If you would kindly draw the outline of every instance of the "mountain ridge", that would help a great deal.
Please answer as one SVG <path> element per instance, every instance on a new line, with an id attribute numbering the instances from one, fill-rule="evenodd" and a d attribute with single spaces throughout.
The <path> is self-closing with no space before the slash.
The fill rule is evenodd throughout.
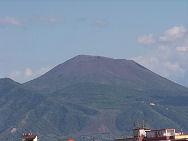
<path id="1" fill-rule="evenodd" d="M 37 83 L 36 81 L 39 80 L 38 84 L 36 86 L 36 87 L 40 85 L 40 83 L 45 83 L 39 81 L 43 79 L 46 81 L 49 81 L 45 79 L 50 77 L 51 81 L 55 78 L 61 79 L 59 78 L 65 79 L 69 79 L 65 81 L 70 81 L 70 77 L 74 80 L 69 83 L 74 83 L 75 79 L 80 79 L 76 76 L 81 76 L 82 78 L 86 77 L 90 77 L 94 76 L 99 79 L 98 80 L 99 82 L 102 75 L 103 76 L 109 75 L 108 76 L 108 78 L 113 80 L 110 81 L 118 80 L 116 81 L 119 82 L 123 80 L 121 79 L 128 79 L 129 82 L 126 83 L 131 83 L 133 80 L 133 83 L 138 83 L 135 81 L 140 81 L 140 85 L 144 85 L 142 84 L 146 83 L 150 84 L 147 82 L 142 81 L 147 78 L 145 78 L 141 76 L 143 74 L 139 74 L 139 71 L 142 71 L 142 73 L 146 73 L 145 72 L 150 74 L 150 76 L 154 74 L 153 72 L 132 60 L 120 59 L 114 59 L 105 57 L 96 56 L 80 55 L 79 55 L 63 63 L 58 65 L 40 77 L 31 81 L 24 83 L 24 85 L 32 85 L 32 83 Z M 167 79 L 160 76 L 156 74 L 156 75 L 152 77 L 159 80 L 155 81 L 159 81 L 160 78 L 161 83 L 168 83 L 163 85 L 165 85 L 169 84 L 169 81 L 161 82 L 165 79 L 166 81 Z M 102 81 L 105 83 L 105 77 Z M 64 85 L 66 85 L 66 82 L 63 82 Z M 146 81 L 152 81 L 148 77 L 149 80 Z M 96 75 L 101 75 L 101 76 L 95 76 Z M 52 84 L 50 84 L 50 88 Z M 175 82 L 170 81 L 173 83 Z"/>

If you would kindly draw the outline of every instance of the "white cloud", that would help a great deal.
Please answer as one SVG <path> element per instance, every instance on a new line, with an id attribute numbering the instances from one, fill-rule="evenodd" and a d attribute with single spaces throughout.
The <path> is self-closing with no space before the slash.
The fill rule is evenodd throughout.
<path id="1" fill-rule="evenodd" d="M 4 75 L 0 73 L 0 78 L 3 78 L 4 76 Z"/>
<path id="2" fill-rule="evenodd" d="M 183 26 L 175 26 L 171 28 L 166 31 L 165 31 L 163 35 L 159 37 L 159 41 L 172 41 L 176 39 L 182 38 L 185 34 L 187 31 L 185 27 Z"/>
<path id="3" fill-rule="evenodd" d="M 46 21 L 52 24 L 57 23 L 63 23 L 64 22 L 64 18 L 63 17 L 49 16 L 50 17 L 45 17 L 45 21 Z"/>
<path id="4" fill-rule="evenodd" d="M 140 44 L 149 45 L 155 43 L 156 41 L 153 36 L 153 34 L 150 34 L 146 35 L 140 36 L 137 38 L 137 42 Z"/>
<path id="5" fill-rule="evenodd" d="M 34 22 L 44 22 L 52 24 L 59 23 L 64 23 L 64 17 L 50 16 L 33 16 L 32 18 L 31 16 L 31 21 Z"/>
<path id="6" fill-rule="evenodd" d="M 158 47 L 158 49 L 163 50 L 168 50 L 170 48 L 168 46 L 162 45 Z"/>
<path id="7" fill-rule="evenodd" d="M 24 24 L 35 23 L 35 22 L 37 23 L 41 22 L 39 23 L 47 23 L 51 25 L 53 25 L 59 23 L 64 23 L 65 19 L 64 21 L 64 17 L 60 16 L 59 17 L 57 16 L 32 16 L 21 20 L 17 18 L 9 16 L 5 16 L 5 17 L 0 18 L 0 26 L 3 27 L 9 25 L 21 26 L 22 24 L 22 28 Z"/>
<path id="8" fill-rule="evenodd" d="M 179 63 L 177 62 L 172 63 L 174 62 L 167 62 L 169 61 L 165 62 L 164 63 L 164 67 L 169 71 L 171 71 L 171 73 L 175 73 L 179 75 L 180 76 L 184 76 L 185 70 L 182 68 L 181 67 Z"/>
<path id="9" fill-rule="evenodd" d="M 30 68 L 26 68 L 25 72 L 25 76 L 28 77 L 32 76 L 33 74 L 32 70 Z"/>
<path id="10" fill-rule="evenodd" d="M 182 52 L 187 52 L 188 50 L 188 46 L 179 46 L 175 48 L 177 49 L 175 50 Z"/>
<path id="11" fill-rule="evenodd" d="M 43 67 L 38 70 L 36 72 L 37 75 L 42 75 L 47 72 L 52 68 L 50 67 Z"/>
<path id="12" fill-rule="evenodd" d="M 138 57 L 134 57 L 130 59 L 137 61 L 135 62 L 138 62 L 143 65 L 147 68 L 153 68 L 153 66 L 155 66 L 159 64 L 159 60 L 155 57 L 149 57 L 151 56 L 147 57 L 139 56 Z"/>
<path id="13" fill-rule="evenodd" d="M 188 33 L 187 29 L 183 26 L 175 26 L 165 31 L 163 35 L 158 37 L 153 45 L 154 46 L 158 46 L 154 48 L 147 48 L 149 49 L 149 53 L 143 56 L 138 56 L 133 58 L 133 61 L 134 60 L 146 67 L 154 72 L 159 74 L 167 78 L 177 82 L 186 82 L 184 77 L 188 75 L 188 64 L 187 66 L 188 58 Z M 148 36 L 144 35 L 145 38 L 141 38 L 140 43 L 146 43 L 143 41 L 147 41 Z M 183 84 L 187 85 L 188 87 L 188 84 Z M 152 37 L 151 34 L 150 37 Z M 149 44 L 144 44 L 147 45 Z"/>
<path id="14" fill-rule="evenodd" d="M 53 23 L 57 22 L 57 19 L 54 17 L 49 17 L 49 22 Z"/>
<path id="15" fill-rule="evenodd" d="M 105 25 L 106 24 L 104 20 L 102 19 L 96 19 L 94 23 L 95 25 L 100 27 Z"/>
<path id="16" fill-rule="evenodd" d="M 9 77 L 15 80 L 16 81 L 20 82 L 22 83 L 40 76 L 47 72 L 52 68 L 50 67 L 42 67 L 36 70 L 34 70 L 30 68 L 26 68 L 25 70 L 19 71 L 15 71 L 10 73 L 8 77 Z"/>
<path id="17" fill-rule="evenodd" d="M 14 72 L 13 72 L 10 74 L 11 78 L 15 78 L 14 79 L 21 76 L 21 72 L 20 71 L 16 71 Z"/>
<path id="18" fill-rule="evenodd" d="M 17 19 L 13 17 L 5 16 L 7 17 L 1 18 L 0 19 L 0 24 L 3 25 L 8 25 L 6 24 L 15 25 L 21 25 L 21 22 Z"/>
<path id="19" fill-rule="evenodd" d="M 185 73 L 185 69 L 182 68 L 178 62 L 172 62 L 168 61 L 168 58 L 167 60 L 163 59 L 156 55 L 154 56 L 156 57 L 150 56 L 144 56 L 146 57 L 141 56 L 133 58 L 132 59 L 149 69 L 153 71 L 158 74 L 162 75 L 163 77 L 172 78 L 181 78 L 183 77 Z M 174 80 L 175 82 L 175 79 Z"/>

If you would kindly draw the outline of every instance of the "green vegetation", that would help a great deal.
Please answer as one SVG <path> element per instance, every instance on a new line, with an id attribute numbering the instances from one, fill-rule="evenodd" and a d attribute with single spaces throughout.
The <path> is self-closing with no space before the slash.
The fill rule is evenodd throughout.
<path id="1" fill-rule="evenodd" d="M 132 134 L 130 133 L 135 121 L 140 120 L 145 120 L 147 126 L 155 129 L 172 127 L 177 128 L 182 128 L 186 131 L 188 131 L 188 106 L 187 102 L 188 98 L 188 89 L 159 76 L 133 61 L 104 58 L 102 57 L 78 56 L 64 63 L 59 65 L 47 73 L 40 77 L 24 84 L 20 84 L 8 79 L 0 79 L 0 140 L 10 140 L 13 138 L 20 138 L 22 133 L 29 129 L 40 136 L 41 140 L 56 141 L 60 138 L 70 138 L 68 137 L 78 138 L 82 135 L 89 135 L 97 133 L 109 133 L 115 136 Z M 12 128 L 16 128 L 16 132 L 11 132 Z"/>

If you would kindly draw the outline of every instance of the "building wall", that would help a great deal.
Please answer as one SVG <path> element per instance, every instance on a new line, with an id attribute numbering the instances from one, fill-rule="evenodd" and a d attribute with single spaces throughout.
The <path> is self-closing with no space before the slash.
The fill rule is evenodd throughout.
<path id="1" fill-rule="evenodd" d="M 146 132 L 148 131 L 152 131 L 149 129 L 134 129 L 133 132 L 133 136 L 136 137 L 142 136 L 146 136 Z"/>
<path id="2" fill-rule="evenodd" d="M 37 135 L 33 141 L 38 141 Z"/>
<path id="3" fill-rule="evenodd" d="M 178 139 L 176 140 L 180 139 L 184 139 L 188 138 L 188 135 L 178 135 L 174 137 L 176 138 L 174 139 Z"/>
<path id="4" fill-rule="evenodd" d="M 144 129 L 140 129 L 139 132 L 139 136 L 146 136 L 146 133 Z"/>

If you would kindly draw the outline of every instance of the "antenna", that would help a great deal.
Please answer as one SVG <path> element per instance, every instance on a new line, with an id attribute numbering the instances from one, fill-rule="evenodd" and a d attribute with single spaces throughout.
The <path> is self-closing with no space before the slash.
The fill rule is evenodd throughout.
<path id="1" fill-rule="evenodd" d="M 181 127 L 181 135 L 183 135 L 183 129 Z"/>
<path id="2" fill-rule="evenodd" d="M 144 121 L 143 119 L 143 123 L 142 127 L 144 128 L 145 124 L 144 126 Z"/>

